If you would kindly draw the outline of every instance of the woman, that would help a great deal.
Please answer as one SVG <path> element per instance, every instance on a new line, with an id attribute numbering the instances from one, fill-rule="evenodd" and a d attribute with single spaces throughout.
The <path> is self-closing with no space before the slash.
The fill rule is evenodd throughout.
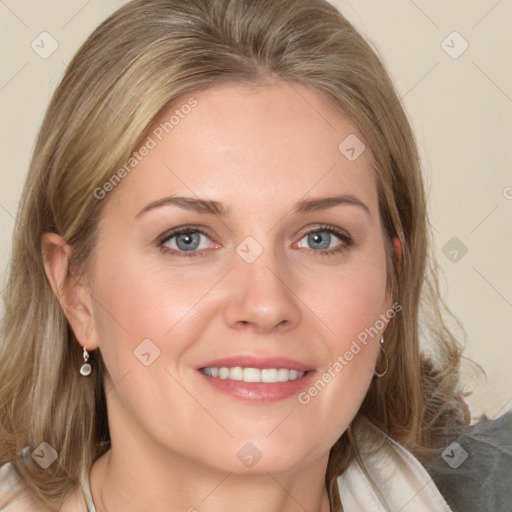
<path id="1" fill-rule="evenodd" d="M 131 511 L 304 510 L 451 510 L 428 471 L 469 423 L 469 413 L 457 386 L 461 348 L 443 323 L 435 274 L 427 266 L 428 236 L 423 184 L 414 138 L 390 79 L 375 53 L 335 8 L 321 0 L 256 1 L 242 0 L 135 0 L 116 12 L 92 34 L 74 58 L 52 100 L 41 129 L 21 203 L 5 300 L 0 364 L 1 505 L 7 510 Z M 429 357 L 419 347 L 420 293 L 425 317 Z M 462 453 L 456 446 L 452 457 L 460 462 Z"/>

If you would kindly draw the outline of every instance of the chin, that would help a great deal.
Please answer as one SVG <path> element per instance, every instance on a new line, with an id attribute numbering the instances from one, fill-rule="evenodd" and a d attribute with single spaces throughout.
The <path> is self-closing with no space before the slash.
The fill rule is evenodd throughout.
<path id="1" fill-rule="evenodd" d="M 216 460 L 215 468 L 223 472 L 228 472 L 241 475 L 248 475 L 261 476 L 269 474 L 288 474 L 298 470 L 305 465 L 322 456 L 318 452 L 315 457 L 312 453 L 317 451 L 313 449 L 309 451 L 304 450 L 304 443 L 297 444 L 292 442 L 269 443 L 262 439 L 260 443 L 256 438 L 254 441 L 234 441 L 222 445 L 222 453 L 212 453 L 211 458 L 203 463 L 211 466 L 211 461 Z M 302 447 L 299 452 L 298 447 Z"/>

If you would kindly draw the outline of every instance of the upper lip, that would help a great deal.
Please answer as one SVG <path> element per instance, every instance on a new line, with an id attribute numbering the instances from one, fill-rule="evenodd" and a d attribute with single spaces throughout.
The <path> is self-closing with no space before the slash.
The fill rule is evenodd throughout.
<path id="1" fill-rule="evenodd" d="M 214 360 L 197 366 L 198 370 L 203 368 L 238 367 L 262 369 L 277 368 L 286 368 L 291 370 L 304 371 L 312 370 L 311 366 L 289 358 L 280 356 L 272 357 L 265 357 L 250 355 L 238 355 Z"/>

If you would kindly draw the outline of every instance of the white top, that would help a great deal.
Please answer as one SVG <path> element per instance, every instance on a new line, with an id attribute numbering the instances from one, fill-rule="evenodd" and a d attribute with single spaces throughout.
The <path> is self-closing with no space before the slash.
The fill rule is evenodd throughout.
<path id="1" fill-rule="evenodd" d="M 433 512 L 452 512 L 425 469 L 413 455 L 367 421 L 369 428 L 366 429 L 368 435 L 364 444 L 358 443 L 363 463 L 376 487 L 374 487 L 357 462 L 353 461 L 349 468 L 337 480 L 340 497 L 345 512 L 369 511 L 374 512 Z M 4 506 L 14 488 L 19 486 L 19 481 L 10 463 L 0 467 L 0 511 L 5 512 L 34 512 L 34 507 L 25 495 Z M 65 512 L 96 512 L 87 478 L 84 478 L 81 491 L 61 510 Z M 357 439 L 358 434 L 353 432 Z"/>
<path id="2" fill-rule="evenodd" d="M 374 487 L 355 459 L 349 467 L 337 480 L 340 497 L 344 512 L 358 512 L 362 511 L 383 512 L 451 512 L 451 510 L 426 470 L 412 454 L 372 424 L 366 420 L 367 428 L 367 435 L 366 442 L 358 442 L 361 458 L 366 469 L 375 485 Z M 359 436 L 354 432 L 355 438 Z"/>

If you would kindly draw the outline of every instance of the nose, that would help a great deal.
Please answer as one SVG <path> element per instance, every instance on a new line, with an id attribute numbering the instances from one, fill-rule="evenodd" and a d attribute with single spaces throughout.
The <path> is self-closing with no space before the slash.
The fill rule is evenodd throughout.
<path id="1" fill-rule="evenodd" d="M 254 263 L 247 263 L 240 259 L 236 264 L 236 268 L 231 273 L 228 289 L 228 296 L 224 312 L 225 321 L 232 328 L 239 330 L 247 330 L 262 334 L 274 332 L 284 332 L 298 325 L 301 318 L 301 312 L 299 306 L 300 300 L 293 290 L 293 283 L 288 279 L 283 271 L 279 271 L 274 258 L 266 257 L 262 255 Z"/>

